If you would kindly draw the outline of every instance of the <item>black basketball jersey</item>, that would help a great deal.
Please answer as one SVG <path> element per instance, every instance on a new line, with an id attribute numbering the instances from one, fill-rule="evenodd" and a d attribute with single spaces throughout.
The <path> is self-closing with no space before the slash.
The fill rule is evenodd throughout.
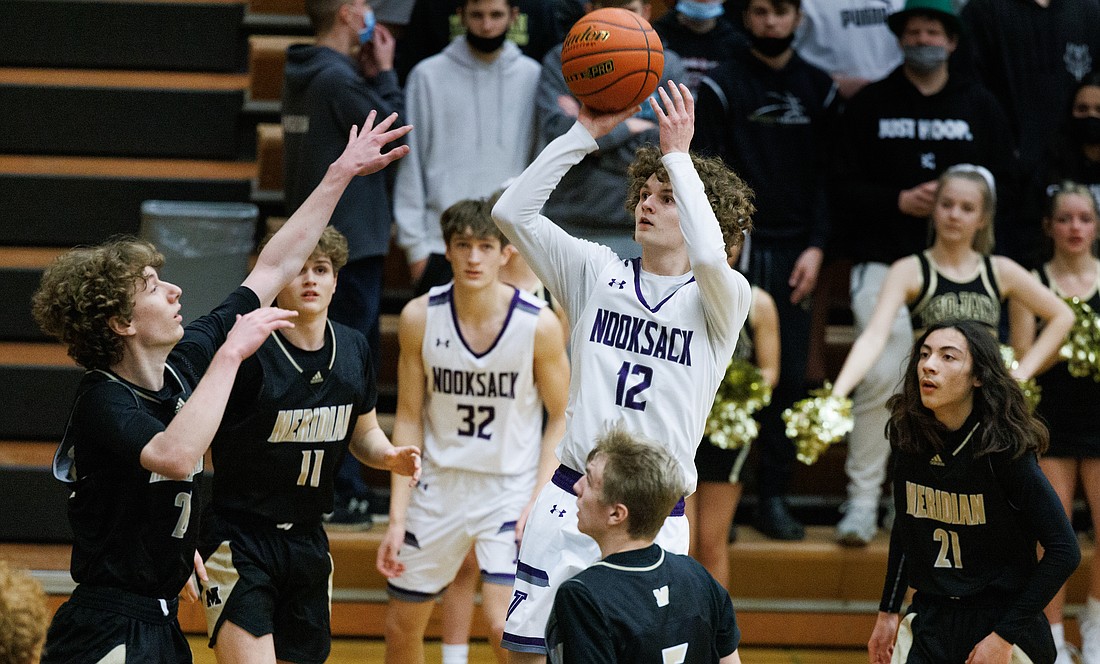
<path id="1" fill-rule="evenodd" d="M 1001 296 L 990 256 L 983 256 L 976 274 L 968 282 L 957 282 L 942 274 L 926 251 L 916 254 L 922 273 L 922 288 L 917 298 L 909 307 L 914 334 L 919 335 L 931 325 L 950 319 L 973 320 L 984 324 L 994 331 L 998 329 L 1001 309 Z"/>
<path id="2" fill-rule="evenodd" d="M 1035 455 L 1029 452 L 1013 460 L 1006 451 L 974 457 L 984 425 L 973 413 L 959 430 L 948 435 L 943 450 L 916 454 L 895 450 L 894 487 L 897 516 L 891 537 L 887 577 L 880 609 L 897 613 L 908 585 L 926 597 L 970 601 L 987 606 L 1003 606 L 1005 622 L 1019 622 L 1040 612 L 1077 565 L 1072 556 L 1078 546 L 1056 496 L 1041 472 Z M 1038 565 L 1035 543 L 1043 542 L 1048 558 Z"/>
<path id="3" fill-rule="evenodd" d="M 78 583 L 121 589 L 147 597 L 171 598 L 176 596 L 192 571 L 199 509 L 191 509 L 203 466 L 201 458 L 188 479 L 172 480 L 142 468 L 140 460 L 141 451 L 153 436 L 163 431 L 183 405 L 239 314 L 247 313 L 260 305 L 254 293 L 242 287 L 229 296 L 214 312 L 191 323 L 167 360 L 163 389 L 153 392 L 130 383 L 108 371 L 88 371 L 82 380 L 62 443 L 54 459 L 54 475 L 73 486 L 67 510 L 74 535 L 71 574 Z"/>
<path id="4" fill-rule="evenodd" d="M 242 369 L 227 412 L 212 445 L 214 472 L 213 508 L 224 517 L 254 519 L 273 524 L 319 524 L 322 514 L 333 510 L 333 478 L 338 461 L 346 451 L 359 416 L 375 408 L 376 389 L 367 341 L 359 331 L 329 320 L 324 348 L 313 352 L 297 349 L 276 331 Z"/>
<path id="5" fill-rule="evenodd" d="M 689 557 L 668 553 L 655 544 L 647 548 L 610 555 L 562 583 L 557 592 L 547 625 L 546 638 L 549 661 L 553 664 L 592 662 L 648 663 L 679 662 L 686 664 L 712 664 L 736 650 L 741 639 L 729 593 L 717 583 L 701 565 Z"/>

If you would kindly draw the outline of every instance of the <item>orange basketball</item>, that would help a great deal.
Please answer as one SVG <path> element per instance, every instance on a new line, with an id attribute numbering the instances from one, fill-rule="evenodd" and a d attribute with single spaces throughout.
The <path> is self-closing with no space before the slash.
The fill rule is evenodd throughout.
<path id="1" fill-rule="evenodd" d="M 620 8 L 604 8 L 590 12 L 574 24 L 565 39 L 562 50 L 562 72 L 571 93 L 586 106 L 603 112 L 616 112 L 639 104 L 654 92 L 660 81 L 664 63 L 663 47 L 660 38 L 644 18 L 628 10 Z"/>

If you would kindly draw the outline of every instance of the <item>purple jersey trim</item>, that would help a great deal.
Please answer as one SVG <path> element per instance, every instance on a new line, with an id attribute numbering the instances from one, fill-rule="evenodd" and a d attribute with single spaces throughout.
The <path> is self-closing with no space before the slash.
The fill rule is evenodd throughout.
<path id="1" fill-rule="evenodd" d="M 519 290 L 513 287 L 513 296 L 509 306 L 508 313 L 502 326 L 489 348 L 482 353 L 477 353 L 472 350 L 462 334 L 458 319 L 453 297 L 449 298 L 451 315 L 456 334 L 464 346 L 474 357 L 479 359 L 489 354 L 496 346 L 500 341 L 507 329 L 511 318 L 514 313 L 521 298 Z"/>
<path id="2" fill-rule="evenodd" d="M 640 285 L 640 277 L 641 273 L 640 258 L 636 258 L 629 261 L 634 272 L 634 285 L 636 296 L 640 303 L 648 310 L 652 313 L 656 313 L 667 302 L 683 287 L 695 281 L 694 276 L 678 286 L 667 296 L 654 306 L 650 306 L 644 297 Z"/>

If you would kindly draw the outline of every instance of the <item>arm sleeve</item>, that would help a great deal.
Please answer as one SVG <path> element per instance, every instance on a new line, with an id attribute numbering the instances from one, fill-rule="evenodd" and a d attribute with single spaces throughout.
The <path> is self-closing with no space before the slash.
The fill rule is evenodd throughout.
<path id="1" fill-rule="evenodd" d="M 556 593 L 552 609 L 557 632 L 554 641 L 562 646 L 562 661 L 571 664 L 613 664 L 617 661 L 614 646 L 616 635 L 587 587 L 578 581 L 571 579 L 564 582 Z"/>
<path id="2" fill-rule="evenodd" d="M 894 483 L 894 498 L 896 517 L 891 531 L 886 574 L 879 610 L 888 613 L 900 613 L 902 604 L 908 588 L 905 547 L 909 539 L 908 532 L 909 520 L 906 514 L 904 479 L 900 477 L 900 464 L 899 455 L 895 450 L 893 471 Z"/>
<path id="3" fill-rule="evenodd" d="M 1019 510 L 1022 528 L 1037 538 L 1043 549 L 1043 555 L 1016 601 L 999 620 L 993 630 L 1010 643 L 1016 643 L 1023 632 L 1028 629 L 1034 616 L 1043 610 L 1080 563 L 1080 550 L 1073 530 L 1063 510 L 1057 495 L 1041 471 L 1034 454 L 1026 454 L 1018 459 L 999 463 L 997 459 L 990 459 L 1000 484 L 1013 506 Z"/>
<path id="4" fill-rule="evenodd" d="M 501 230 L 517 248 L 538 277 L 565 309 L 570 321 L 577 321 L 600 270 L 618 258 L 609 248 L 570 236 L 539 212 L 554 189 L 568 170 L 597 146 L 583 125 L 576 122 L 568 132 L 550 143 L 535 160 L 503 193 L 493 210 L 494 219 Z"/>
<path id="5" fill-rule="evenodd" d="M 731 353 L 746 319 L 751 299 L 751 290 L 745 277 L 727 265 L 724 238 L 701 181 L 687 153 L 668 153 L 661 158 L 669 175 L 692 270 L 702 296 L 709 334 L 716 348 L 723 354 L 727 348 Z"/>

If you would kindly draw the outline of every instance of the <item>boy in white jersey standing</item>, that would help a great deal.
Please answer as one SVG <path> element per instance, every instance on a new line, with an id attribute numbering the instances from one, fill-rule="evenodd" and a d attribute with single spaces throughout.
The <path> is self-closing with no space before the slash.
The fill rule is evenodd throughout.
<path id="1" fill-rule="evenodd" d="M 605 247 L 573 238 L 538 212 L 566 171 L 598 146 L 595 141 L 637 109 L 602 115 L 583 107 L 576 125 L 547 146 L 533 164 L 509 187 L 493 210 L 496 221 L 553 295 L 560 300 L 572 324 L 571 345 L 570 421 L 557 454 L 561 464 L 533 507 L 520 556 L 504 639 L 513 661 L 538 661 L 546 655 L 545 627 L 557 585 L 599 558 L 597 543 L 577 530 L 574 487 L 594 442 L 611 421 L 665 444 L 684 472 L 690 494 L 697 480 L 693 461 L 715 393 L 745 320 L 751 299 L 748 281 L 726 264 L 726 246 L 740 243 L 753 211 L 750 189 L 720 161 L 700 159 L 687 154 L 694 131 L 694 102 L 685 86 L 670 83 L 660 94 L 664 108 L 651 101 L 660 129 L 660 149 L 642 148 L 629 170 L 632 180 L 626 204 L 636 219 L 635 238 L 642 248 L 640 259 L 624 260 Z M 680 502 L 655 541 L 674 553 L 688 552 L 688 528 Z"/>
<path id="2" fill-rule="evenodd" d="M 423 637 L 436 598 L 453 579 L 472 544 L 475 548 L 484 583 L 481 596 L 499 661 L 505 659 L 499 645 L 515 573 L 516 545 L 539 487 L 548 479 L 555 465 L 553 449 L 563 434 L 569 368 L 559 321 L 543 302 L 499 281 L 498 274 L 512 250 L 491 219 L 487 202 L 467 199 L 446 209 L 440 221 L 454 280 L 410 302 L 401 313 L 398 408 L 392 438 L 423 448 L 424 462 L 420 483 L 412 490 L 405 478 L 393 477 L 389 528 L 379 549 L 377 566 L 389 580 L 390 601 L 386 623 L 386 662 L 424 662 Z M 543 407 L 549 416 L 543 430 Z"/>

